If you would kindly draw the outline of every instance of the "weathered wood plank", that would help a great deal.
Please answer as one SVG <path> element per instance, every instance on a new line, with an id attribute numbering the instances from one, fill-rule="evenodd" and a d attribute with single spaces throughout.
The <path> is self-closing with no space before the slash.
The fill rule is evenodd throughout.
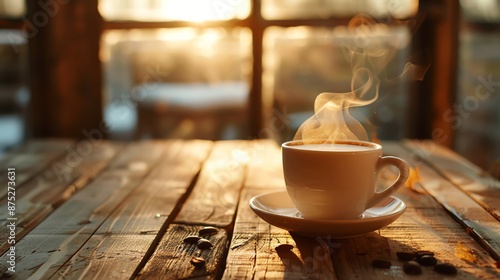
<path id="1" fill-rule="evenodd" d="M 415 161 L 410 164 L 418 164 L 420 172 L 420 181 L 425 190 L 431 194 L 450 214 L 454 218 L 465 228 L 467 233 L 479 241 L 492 255 L 495 259 L 500 260 L 500 222 L 496 219 L 480 205 L 451 182 L 446 179 L 443 174 L 439 174 L 435 166 L 432 167 L 423 162 L 418 162 L 411 159 L 414 150 L 408 150 L 398 145 L 385 145 L 391 152 L 395 153 L 409 161 Z M 442 164 L 447 164 L 448 159 L 440 159 L 443 163 L 439 165 L 439 168 L 448 168 Z M 453 156 L 452 152 L 447 155 Z M 442 152 L 441 156 L 446 156 Z"/>
<path id="2" fill-rule="evenodd" d="M 352 239 L 337 241 L 331 241 L 334 248 L 332 258 L 339 279 L 375 279 L 402 278 L 407 276 L 402 269 L 404 262 L 397 259 L 396 252 L 401 251 L 413 252 L 417 250 L 428 250 L 434 252 L 437 259 L 441 262 L 448 262 L 456 266 L 459 272 L 456 279 L 497 279 L 500 275 L 495 268 L 491 258 L 485 251 L 481 249 L 475 241 L 467 236 L 460 228 L 445 212 L 438 209 L 421 208 L 416 205 L 409 205 L 407 212 L 399 219 L 385 228 L 380 230 L 380 235 L 376 232 Z M 457 252 L 461 246 L 472 251 L 476 259 L 473 263 L 462 259 Z M 443 276 L 434 272 L 431 267 L 422 267 L 422 279 L 443 279 Z M 378 269 L 371 266 L 371 261 L 375 259 L 391 260 L 392 265 L 390 269 Z"/>
<path id="3" fill-rule="evenodd" d="M 239 206 L 233 236 L 229 248 L 223 279 L 335 279 L 335 273 L 330 258 L 330 249 L 324 240 L 290 235 L 288 231 L 275 227 L 262 220 L 252 212 L 248 204 L 249 199 L 254 196 L 278 189 L 279 188 L 252 188 L 243 190 L 243 194 Z M 291 250 L 286 248 L 283 244 L 292 245 Z"/>
<path id="4" fill-rule="evenodd" d="M 212 145 L 210 141 L 193 140 L 184 142 L 177 141 L 166 147 L 165 156 L 162 160 L 151 172 L 144 181 L 97 230 L 74 256 L 54 273 L 52 278 L 57 279 L 61 277 L 65 279 L 126 279 L 130 278 L 148 251 L 157 234 L 161 234 L 161 229 L 164 223 L 172 220 L 176 210 L 182 202 L 194 177 L 199 171 Z"/>
<path id="5" fill-rule="evenodd" d="M 89 240 L 84 240 L 85 244 L 63 265 L 58 269 L 51 269 L 44 274 L 42 279 L 131 279 L 131 276 L 136 266 L 142 259 L 146 250 L 150 245 L 154 237 L 154 233 L 140 235 L 136 234 L 115 234 L 109 235 L 95 232 Z"/>
<path id="6" fill-rule="evenodd" d="M 248 203 L 251 197 L 271 191 L 285 190 L 282 168 L 280 147 L 271 141 L 262 141 L 255 144 L 252 148 L 252 156 L 248 166 L 248 175 L 245 181 L 245 188 L 240 199 L 233 234 L 224 272 L 223 279 L 335 279 L 333 266 L 329 257 L 330 249 L 322 239 L 314 239 L 297 236 L 291 236 L 288 231 L 272 226 L 255 215 L 250 208 Z M 281 244 L 289 244 L 293 246 L 291 250 L 286 248 Z"/>
<path id="7" fill-rule="evenodd" d="M 500 182 L 461 156 L 431 141 L 406 141 L 405 145 L 413 154 L 415 160 L 421 159 L 431 166 L 436 171 L 469 195 L 472 198 L 486 209 L 500 221 Z"/>
<path id="8" fill-rule="evenodd" d="M 53 162 L 54 160 L 63 156 L 69 151 L 67 150 L 73 148 L 74 141 L 61 139 L 50 139 L 44 140 L 39 139 L 29 141 L 24 145 L 10 152 L 0 161 L 0 170 L 6 170 L 11 167 L 16 168 L 16 188 L 20 188 L 29 180 L 44 170 L 49 168 L 49 164 Z M 6 198 L 7 193 L 7 188 L 0 188 L 0 199 Z M 7 176 L 0 176 L 0 185 L 7 185 Z"/>
<path id="9" fill-rule="evenodd" d="M 141 268 L 138 278 L 157 279 L 284 279 L 382 279 L 406 277 L 402 269 L 403 262 L 397 260 L 396 251 L 432 250 L 438 259 L 455 265 L 460 271 L 454 279 L 499 279 L 500 275 L 493 258 L 469 234 L 484 234 L 485 241 L 496 244 L 498 238 L 486 240 L 487 234 L 498 234 L 497 221 L 475 202 L 425 162 L 419 161 L 420 180 L 427 193 L 418 193 L 404 187 L 395 194 L 408 204 L 407 212 L 392 224 L 380 230 L 357 238 L 341 240 L 300 237 L 266 223 L 255 215 L 247 203 L 251 197 L 270 191 L 285 190 L 282 178 L 280 148 L 273 143 L 264 141 L 242 141 L 220 142 L 215 144 L 199 175 L 196 184 L 191 182 L 212 145 L 204 141 L 190 143 L 204 143 L 209 146 L 202 149 L 191 148 L 201 146 L 179 141 L 133 143 L 109 163 L 107 169 L 90 183 L 77 180 L 75 184 L 84 187 L 16 244 L 17 260 L 16 273 L 10 279 L 24 279 L 31 276 L 35 279 L 88 279 L 128 279 Z M 186 235 L 198 235 L 198 230 L 206 224 L 219 226 L 218 234 L 208 237 L 215 246 L 209 250 L 202 250 L 181 241 Z M 384 144 L 384 153 L 407 157 L 412 152 L 399 145 Z M 377 269 L 370 266 L 374 258 L 392 260 L 391 269 Z M 449 214 L 466 218 L 475 225 L 466 232 Z M 196 268 L 188 262 L 194 256 L 202 256 L 208 261 L 203 268 Z M 423 267 L 423 279 L 443 279 L 429 267 Z M 7 255 L 0 257 L 0 272 L 5 270 Z M 90 158 L 81 162 L 95 169 Z M 382 177 L 389 181 L 394 175 L 389 172 Z M 491 218 L 486 223 L 482 223 L 484 213 Z M 219 201 L 226 202 L 218 210 Z M 224 196 L 228 196 L 217 201 L 216 196 Z M 56 194 L 47 194 L 46 199 Z M 202 213 L 214 209 L 213 213 Z"/>
<path id="10" fill-rule="evenodd" d="M 460 270 L 457 279 L 475 279 L 479 278 L 496 279 L 499 275 L 493 260 L 442 208 L 431 195 L 418 193 L 406 188 L 400 189 L 395 195 L 407 203 L 408 209 L 404 215 L 392 224 L 376 232 L 352 239 L 336 240 L 326 238 L 306 239 L 316 244 L 302 245 L 298 238 L 259 219 L 248 206 L 248 200 L 255 195 L 280 188 L 245 188 L 238 210 L 234 231 L 226 263 L 223 279 L 249 279 L 266 277 L 280 279 L 285 278 L 322 278 L 317 275 L 328 275 L 329 280 L 334 277 L 341 279 L 377 279 L 400 278 L 408 276 L 402 270 L 403 262 L 397 260 L 396 251 L 433 250 L 439 260 L 452 263 Z M 371 266 L 371 261 L 376 258 L 392 260 L 393 265 L 390 270 L 376 269 Z M 460 258 L 459 247 L 470 251 L 475 257 L 475 262 L 469 262 Z M 293 244 L 291 253 L 281 254 L 276 249 L 279 243 Z M 431 268 L 424 268 L 424 279 L 442 279 L 441 275 L 433 272 Z M 332 276 L 323 270 L 320 274 L 316 269 L 329 266 L 319 265 L 324 261 L 333 263 L 334 267 L 330 269 Z M 388 181 L 391 177 L 386 175 Z"/>
<path id="11" fill-rule="evenodd" d="M 164 146 L 150 141 L 130 145 L 127 149 L 114 159 L 109 168 L 87 186 L 77 193 L 68 201 L 62 205 L 20 241 L 16 245 L 17 261 L 16 270 L 13 279 L 25 279 L 31 276 L 36 279 L 49 276 L 72 257 L 109 216 L 140 184 L 161 156 L 164 150 Z M 6 261 L 8 256 L 5 254 L 1 257 L 0 270 L 5 271 Z"/>
<path id="12" fill-rule="evenodd" d="M 139 279 L 216 279 L 217 276 L 224 261 L 224 257 L 227 251 L 228 241 L 227 232 L 220 227 L 215 235 L 205 236 L 214 246 L 210 249 L 198 249 L 196 244 L 190 244 L 183 242 L 184 238 L 191 235 L 197 235 L 202 226 L 198 226 L 171 224 L 151 259 L 137 277 Z M 197 268 L 190 263 L 192 257 L 202 257 L 207 262 L 204 266 Z"/>
<path id="13" fill-rule="evenodd" d="M 245 174 L 246 165 L 249 160 L 250 154 L 248 150 L 250 142 L 235 140 L 233 141 L 222 141 L 216 142 L 213 149 L 205 163 L 201 171 L 197 182 L 192 192 L 175 221 L 176 223 L 197 224 L 203 224 L 224 227 L 230 225 L 233 221 L 239 197 Z"/>
<path id="14" fill-rule="evenodd" d="M 52 211 L 69 198 L 102 170 L 103 170 L 112 158 L 123 148 L 122 144 L 102 142 L 97 146 L 93 146 L 91 150 L 76 164 L 70 164 L 63 159 L 56 160 L 41 174 L 34 179 L 27 182 L 24 187 L 16 190 L 15 202 L 16 206 L 15 216 L 16 220 L 16 237 L 18 241 L 52 212 Z M 0 213 L 0 227 L 5 228 L 8 223 L 9 214 L 5 211 Z M 0 246 L 0 254 L 2 254 L 11 246 L 3 242 Z M 8 232 L 2 231 L 0 235 L 1 240 L 7 240 Z M 7 204 L 7 197 L 0 201 L 1 205 Z"/>
<path id="15" fill-rule="evenodd" d="M 253 141 L 218 141 L 214 146 L 204 164 L 191 194 L 187 199 L 171 227 L 162 238 L 154 254 L 139 274 L 139 278 L 148 278 L 175 279 L 175 277 L 182 279 L 197 277 L 205 279 L 212 279 L 216 277 L 220 266 L 227 251 L 227 234 L 223 228 L 232 229 L 234 217 L 246 170 L 246 166 L 251 156 L 249 148 Z M 210 255 L 207 266 L 202 269 L 194 269 L 189 263 L 190 255 L 180 257 L 169 262 L 168 267 L 165 266 L 165 260 L 172 258 L 172 251 L 163 249 L 174 244 L 181 244 L 187 233 L 179 235 L 176 229 L 182 226 L 176 224 L 194 225 L 198 230 L 202 225 L 210 225 L 219 227 L 223 233 L 223 242 L 211 249 L 218 253 Z M 190 234 L 197 234 L 195 231 Z"/>

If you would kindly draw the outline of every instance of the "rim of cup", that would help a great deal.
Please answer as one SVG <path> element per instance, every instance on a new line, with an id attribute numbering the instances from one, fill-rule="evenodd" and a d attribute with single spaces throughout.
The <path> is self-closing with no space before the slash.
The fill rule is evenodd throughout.
<path id="1" fill-rule="evenodd" d="M 374 149 L 357 151 L 358 152 L 368 152 L 376 150 L 380 150 L 383 148 L 380 144 L 372 142 L 359 140 L 344 140 L 342 139 L 336 140 L 314 139 L 308 140 L 293 140 L 284 142 L 281 146 L 284 148 L 290 148 L 294 149 L 294 146 L 298 146 L 312 144 L 348 144 L 361 146 L 373 148 Z M 345 152 L 343 151 L 337 151 L 340 152 Z M 310 150 L 313 151 L 315 150 Z"/>

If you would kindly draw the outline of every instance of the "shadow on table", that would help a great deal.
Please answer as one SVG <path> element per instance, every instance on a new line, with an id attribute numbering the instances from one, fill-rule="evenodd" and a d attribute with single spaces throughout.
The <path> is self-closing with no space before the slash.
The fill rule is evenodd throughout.
<path id="1" fill-rule="evenodd" d="M 346 239 L 313 238 L 305 237 L 291 233 L 292 238 L 296 241 L 296 246 L 279 246 L 275 248 L 285 268 L 285 279 L 332 279 L 336 278 L 341 279 L 349 278 L 364 279 L 382 279 L 391 275 L 395 277 L 403 277 L 407 275 L 403 270 L 404 261 L 399 260 L 396 256 L 396 252 L 413 252 L 427 248 L 415 248 L 394 240 L 382 236 L 375 232 L 366 235 L 354 238 Z M 433 270 L 433 266 L 421 266 L 423 279 L 439 279 L 444 276 Z M 374 268 L 371 263 L 376 259 L 391 261 L 391 268 Z M 458 275 L 466 279 L 478 277 L 457 267 Z M 497 276 L 497 272 L 486 270 L 477 264 L 467 263 L 492 276 Z M 439 252 L 435 252 L 437 258 L 440 263 Z"/>

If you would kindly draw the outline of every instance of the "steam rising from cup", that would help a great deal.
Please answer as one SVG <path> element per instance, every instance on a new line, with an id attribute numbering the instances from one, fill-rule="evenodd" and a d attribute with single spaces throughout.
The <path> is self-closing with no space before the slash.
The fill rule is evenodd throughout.
<path id="1" fill-rule="evenodd" d="M 396 37 L 387 37 L 388 25 L 378 23 L 366 16 L 358 16 L 349 21 L 343 42 L 343 54 L 350 64 L 352 71 L 351 90 L 347 92 L 336 93 L 332 92 L 322 92 L 316 98 L 314 104 L 314 115 L 305 121 L 299 128 L 293 140 L 322 140 L 326 142 L 334 140 L 356 140 L 369 141 L 367 131 L 359 121 L 351 115 L 349 109 L 355 107 L 366 106 L 375 102 L 379 97 L 380 82 L 393 82 L 404 78 L 412 80 L 422 80 L 430 64 L 430 62 L 423 66 L 408 62 L 400 75 L 394 78 L 388 78 L 385 70 L 387 65 L 394 56 L 398 49 L 409 43 L 403 41 Z"/>

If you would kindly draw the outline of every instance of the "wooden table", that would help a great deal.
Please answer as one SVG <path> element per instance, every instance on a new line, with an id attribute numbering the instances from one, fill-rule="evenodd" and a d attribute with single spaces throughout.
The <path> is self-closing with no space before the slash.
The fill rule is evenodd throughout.
<path id="1" fill-rule="evenodd" d="M 0 163 L 1 177 L 1 271 L 11 279 L 113 279 L 284 279 L 444 279 L 430 267 L 423 267 L 423 275 L 410 277 L 402 270 L 403 261 L 397 260 L 396 251 L 431 250 L 440 262 L 452 263 L 459 271 L 448 279 L 500 279 L 500 183 L 454 153 L 431 142 L 408 141 L 384 144 L 384 153 L 406 158 L 418 172 L 419 178 L 413 174 L 413 188 L 404 187 L 395 194 L 407 204 L 407 210 L 398 220 L 384 228 L 360 237 L 340 240 L 302 237 L 268 224 L 253 213 L 249 206 L 249 198 L 259 194 L 284 189 L 279 146 L 268 140 L 215 142 L 199 140 L 179 140 L 120 143 L 97 140 L 76 142 L 61 140 L 40 140 L 31 142 L 4 156 Z M 207 225 L 218 228 L 218 233 L 207 238 L 215 245 L 212 249 L 200 250 L 194 245 L 182 242 L 187 235 L 198 235 L 198 230 Z M 376 268 L 371 265 L 373 259 L 391 260 L 391 268 Z M 202 256 L 207 265 L 197 268 L 189 263 L 192 256 Z M 288 251 L 275 250 L 282 244 L 292 245 Z M 15 168 L 15 178 L 8 178 L 8 168 Z M 9 182 L 15 182 L 15 193 L 8 190 Z M 15 272 L 6 271 L 15 264 Z M 14 262 L 8 262 L 14 252 Z"/>

